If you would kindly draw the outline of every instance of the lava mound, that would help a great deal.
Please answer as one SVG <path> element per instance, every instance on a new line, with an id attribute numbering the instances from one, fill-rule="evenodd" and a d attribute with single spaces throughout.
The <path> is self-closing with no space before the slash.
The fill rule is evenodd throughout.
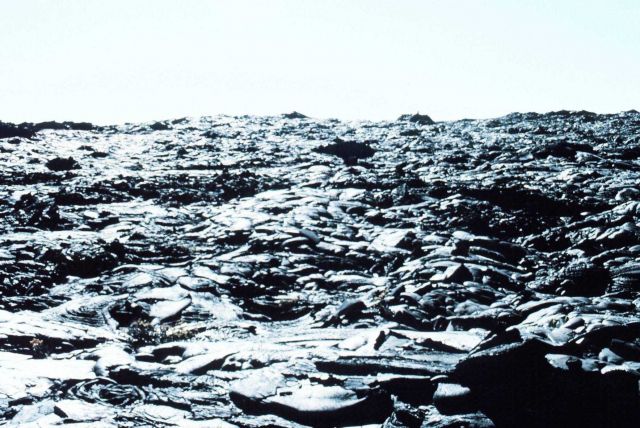
<path id="1" fill-rule="evenodd" d="M 367 142 L 363 143 L 342 140 L 341 138 L 337 137 L 332 144 L 319 147 L 314 149 L 317 153 L 321 153 L 335 156 L 341 158 L 346 165 L 353 165 L 357 163 L 359 159 L 365 159 L 371 157 L 375 154 L 375 151 Z"/>

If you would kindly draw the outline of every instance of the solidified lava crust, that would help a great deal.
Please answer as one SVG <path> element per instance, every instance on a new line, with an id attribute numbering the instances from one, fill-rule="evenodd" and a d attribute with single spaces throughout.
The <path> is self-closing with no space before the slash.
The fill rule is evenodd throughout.
<path id="1" fill-rule="evenodd" d="M 640 418 L 640 113 L 633 111 L 612 115 L 562 111 L 545 114 L 512 114 L 498 119 L 433 122 L 428 116 L 406 115 L 393 122 L 347 122 L 311 119 L 299 113 L 273 117 L 223 116 L 104 127 L 76 123 L 0 124 L 0 423 L 12 426 L 181 426 L 208 427 L 313 426 L 458 427 L 639 426 Z"/>

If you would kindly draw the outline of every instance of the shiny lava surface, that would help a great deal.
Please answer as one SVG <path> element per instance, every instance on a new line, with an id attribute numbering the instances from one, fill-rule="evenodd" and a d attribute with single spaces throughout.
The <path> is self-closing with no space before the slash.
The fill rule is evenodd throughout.
<path id="1" fill-rule="evenodd" d="M 100 127 L 89 124 L 0 124 L 0 422 L 9 426 L 133 427 L 138 426 L 223 427 L 372 425 L 389 427 L 634 426 L 640 425 L 640 113 L 633 111 L 612 115 L 562 111 L 545 114 L 516 113 L 497 119 L 438 122 L 416 115 L 389 122 L 347 122 L 309 119 L 297 113 L 275 117 L 224 116 Z"/>

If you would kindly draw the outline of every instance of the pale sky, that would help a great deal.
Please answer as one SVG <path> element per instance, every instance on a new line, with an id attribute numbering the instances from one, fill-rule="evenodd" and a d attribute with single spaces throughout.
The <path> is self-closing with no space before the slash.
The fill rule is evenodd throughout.
<path id="1" fill-rule="evenodd" d="M 220 114 L 278 114 L 295 110 L 316 118 L 366 119 L 381 120 L 419 111 L 439 120 L 495 117 L 514 111 L 546 111 L 562 109 L 584 109 L 604 113 L 640 108 L 640 0 L 333 0 L 202 0 L 0 0 L 0 121 L 84 120 L 104 124 Z"/>

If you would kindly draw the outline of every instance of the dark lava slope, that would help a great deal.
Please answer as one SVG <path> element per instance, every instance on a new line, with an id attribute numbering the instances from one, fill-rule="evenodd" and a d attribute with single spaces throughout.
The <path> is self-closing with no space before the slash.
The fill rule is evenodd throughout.
<path id="1" fill-rule="evenodd" d="M 41 427 L 62 424 L 75 427 L 146 426 L 217 427 L 382 425 L 386 427 L 640 426 L 640 113 L 598 115 L 586 112 L 557 112 L 546 114 L 513 114 L 499 119 L 434 123 L 426 116 L 404 116 L 396 122 L 315 121 L 297 113 L 278 117 L 216 117 L 97 128 L 86 123 L 0 125 L 0 425 Z"/>

